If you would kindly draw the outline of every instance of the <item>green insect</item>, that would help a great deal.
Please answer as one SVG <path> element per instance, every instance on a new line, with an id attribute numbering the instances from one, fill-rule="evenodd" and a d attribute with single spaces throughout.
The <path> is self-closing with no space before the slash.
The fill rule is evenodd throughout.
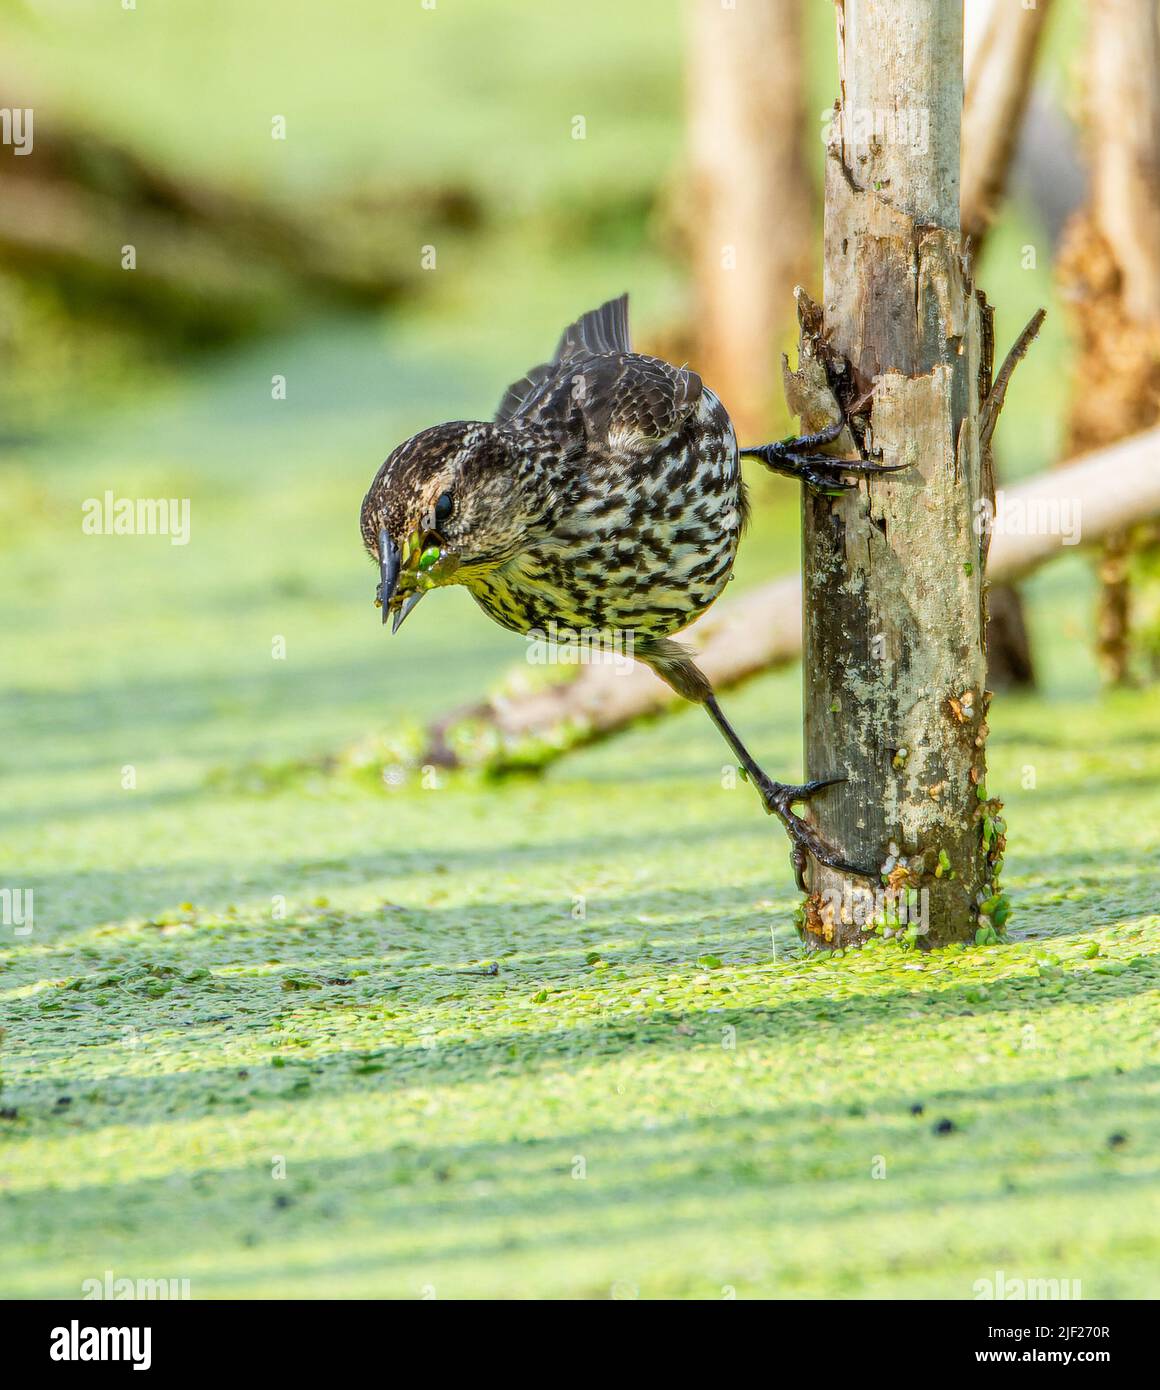
<path id="1" fill-rule="evenodd" d="M 423 551 L 419 559 L 418 565 L 419 571 L 425 571 L 430 569 L 441 557 L 442 552 L 440 548 L 436 546 L 430 546 Z"/>

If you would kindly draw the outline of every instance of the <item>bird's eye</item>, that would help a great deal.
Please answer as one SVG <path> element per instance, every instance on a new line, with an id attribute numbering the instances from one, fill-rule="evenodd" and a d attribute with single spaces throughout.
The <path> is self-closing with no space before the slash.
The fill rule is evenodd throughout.
<path id="1" fill-rule="evenodd" d="M 453 502 L 450 493 L 444 492 L 437 500 L 434 510 L 434 516 L 437 524 L 441 524 L 447 520 L 452 512 Z"/>

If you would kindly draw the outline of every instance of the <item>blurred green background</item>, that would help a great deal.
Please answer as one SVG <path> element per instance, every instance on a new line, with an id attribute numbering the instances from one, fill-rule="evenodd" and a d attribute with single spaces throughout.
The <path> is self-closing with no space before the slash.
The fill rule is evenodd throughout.
<path id="1" fill-rule="evenodd" d="M 452 590 L 388 642 L 372 604 L 376 573 L 360 550 L 357 509 L 373 471 L 400 438 L 439 419 L 490 415 L 505 386 L 550 349 L 565 321 L 626 288 L 640 339 L 667 335 L 690 314 L 687 259 L 672 213 L 682 183 L 684 16 L 679 4 L 349 3 L 37 2 L 0 7 L 5 102 L 33 106 L 46 150 L 54 123 L 96 195 L 79 241 L 100 260 L 137 241 L 143 290 L 109 305 L 98 270 L 28 263 L 9 221 L 0 258 L 6 415 L 0 459 L 0 575 L 8 660 L 1 675 L 2 883 L 35 890 L 35 931 L 0 937 L 0 1292 L 72 1298 L 90 1277 L 188 1277 L 203 1296 L 657 1296 L 968 1296 L 981 1276 L 1080 1277 L 1088 1296 L 1145 1294 L 1156 1266 L 1156 981 L 1160 731 L 1154 691 L 1101 694 L 1089 652 L 1092 588 L 1086 561 L 1072 554 L 1027 586 L 1040 691 L 995 702 L 990 785 L 1009 798 L 1011 941 L 932 959 L 895 951 L 811 963 L 798 958 L 786 848 L 744 788 L 723 789 L 723 748 L 695 709 L 559 762 L 541 778 L 495 782 L 399 767 L 395 786 L 327 760 L 370 735 L 391 739 L 497 683 L 523 649 Z M 1046 254 L 1025 271 L 1021 248 L 1045 243 L 1035 210 L 1015 200 L 1004 210 L 980 272 L 1004 347 L 1041 302 L 1049 324 L 1017 378 L 999 433 L 1008 478 L 1051 466 L 1057 455 L 1070 349 Z M 271 221 L 240 215 L 219 247 L 220 201 L 156 282 L 147 215 L 165 202 L 134 161 L 187 189 L 260 202 Z M 731 699 L 735 719 L 779 776 L 800 769 L 799 672 L 763 676 Z M 81 536 L 81 505 L 104 494 L 191 498 L 191 539 Z M 737 570 L 745 586 L 797 565 L 798 501 L 792 485 L 754 477 L 758 514 Z M 808 7 L 810 109 L 822 112 L 834 94 L 832 10 Z M 1067 99 L 1076 36 L 1059 17 L 1043 77 Z M 323 270 L 307 285 L 294 270 L 303 233 Z M 371 265 L 382 293 L 328 278 Z M 116 190 L 146 187 L 130 213 Z"/>

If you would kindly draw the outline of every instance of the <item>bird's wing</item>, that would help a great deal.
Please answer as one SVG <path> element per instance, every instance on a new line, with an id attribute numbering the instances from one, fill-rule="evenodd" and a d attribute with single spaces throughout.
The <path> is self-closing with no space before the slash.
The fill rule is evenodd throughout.
<path id="1" fill-rule="evenodd" d="M 674 435 L 702 400 L 702 379 L 688 368 L 676 368 L 656 358 L 630 353 L 610 355 L 576 355 L 548 366 L 516 418 L 531 425 L 549 427 L 581 447 L 618 453 L 648 453 L 658 442 Z"/>
<path id="2" fill-rule="evenodd" d="M 564 330 L 552 361 L 557 363 L 574 356 L 628 353 L 632 351 L 628 319 L 628 297 L 627 293 L 585 314 Z"/>
<path id="3" fill-rule="evenodd" d="M 675 434 L 700 403 L 703 389 L 700 376 L 684 367 L 676 368 L 657 358 L 629 353 L 574 359 L 569 363 L 567 391 L 573 407 L 580 415 L 584 431 L 591 443 L 616 453 L 649 452 L 658 442 Z"/>
<path id="4" fill-rule="evenodd" d="M 564 330 L 552 361 L 539 365 L 508 389 L 496 415 L 497 424 L 520 419 L 532 424 L 551 424 L 586 438 L 589 444 L 619 452 L 645 451 L 658 441 L 672 435 L 701 401 L 702 379 L 686 368 L 675 368 L 659 359 L 632 353 L 628 325 L 628 295 L 623 295 L 586 314 Z"/>
<path id="5" fill-rule="evenodd" d="M 508 388 L 497 410 L 495 420 L 498 425 L 516 418 L 533 414 L 550 383 L 558 376 L 561 364 L 576 356 L 632 353 L 628 321 L 628 295 L 624 294 L 585 314 L 565 330 L 551 361 L 532 368 L 527 374 Z"/>

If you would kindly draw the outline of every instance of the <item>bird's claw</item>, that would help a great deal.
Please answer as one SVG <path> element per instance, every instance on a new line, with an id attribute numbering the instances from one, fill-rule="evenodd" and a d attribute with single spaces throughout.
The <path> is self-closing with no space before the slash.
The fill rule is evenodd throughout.
<path id="1" fill-rule="evenodd" d="M 804 875 L 808 855 L 812 855 L 817 861 L 839 872 L 866 877 L 867 871 L 847 861 L 840 852 L 823 839 L 812 826 L 792 811 L 793 804 L 807 801 L 824 788 L 846 781 L 845 777 L 814 780 L 802 785 L 782 784 L 764 778 L 758 785 L 767 813 L 777 815 L 783 824 L 791 843 L 791 859 L 798 891 L 806 892 Z"/>
<path id="2" fill-rule="evenodd" d="M 796 478 L 815 490 L 837 495 L 857 487 L 857 480 L 844 477 L 848 473 L 872 475 L 896 472 L 911 467 L 910 463 L 886 464 L 862 456 L 852 459 L 837 458 L 816 452 L 820 448 L 835 441 L 848 423 L 843 419 L 816 433 L 790 438 L 774 443 L 740 450 L 741 455 L 758 457 L 771 470 Z"/>
<path id="3" fill-rule="evenodd" d="M 835 495 L 856 489 L 858 485 L 857 479 L 851 479 L 841 476 L 844 472 L 872 476 L 900 471 L 909 468 L 911 464 L 880 464 L 866 459 L 833 459 L 828 456 L 812 456 L 802 461 L 807 465 L 797 476 L 812 489 Z"/>

